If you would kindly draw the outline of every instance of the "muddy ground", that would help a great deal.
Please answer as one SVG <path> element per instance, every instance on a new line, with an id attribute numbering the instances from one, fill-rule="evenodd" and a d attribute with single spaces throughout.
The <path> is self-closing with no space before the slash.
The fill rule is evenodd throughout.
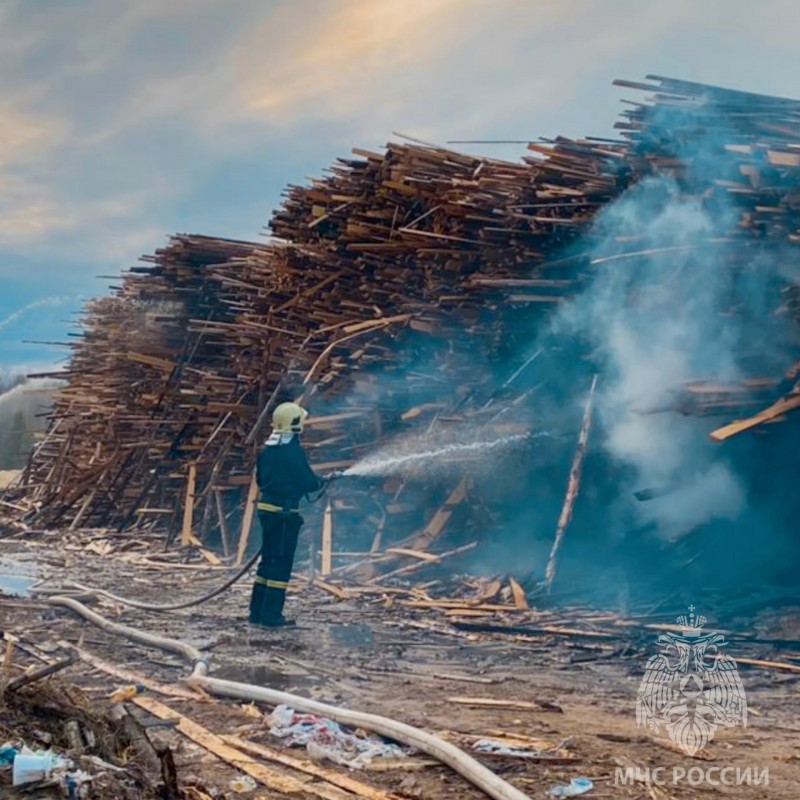
<path id="1" fill-rule="evenodd" d="M 549 788 L 579 776 L 589 777 L 595 785 L 586 798 L 721 798 L 796 800 L 800 795 L 800 672 L 739 665 L 749 704 L 747 726 L 718 730 L 711 744 L 691 759 L 667 741 L 636 727 L 635 702 L 647 658 L 656 652 L 656 631 L 622 635 L 618 642 L 553 634 L 525 637 L 467 633 L 453 629 L 439 611 L 408 609 L 374 595 L 345 601 L 296 580 L 288 608 L 300 627 L 275 631 L 255 630 L 245 622 L 249 583 L 244 580 L 222 596 L 202 606 L 164 615 L 129 609 L 105 602 L 91 605 L 112 620 L 191 642 L 209 652 L 213 676 L 258 684 L 394 718 L 443 735 L 469 750 L 478 738 L 509 734 L 559 746 L 572 761 L 550 755 L 533 761 L 501 756 L 480 756 L 481 760 L 532 798 L 546 798 Z M 218 583 L 225 572 L 195 563 L 183 566 L 148 566 L 141 557 L 58 550 L 45 539 L 27 543 L 0 539 L 0 555 L 17 563 L 34 558 L 42 577 L 83 582 L 132 597 L 165 603 L 198 594 Z M 103 659 L 166 683 L 179 683 L 189 670 L 177 657 L 110 636 L 63 609 L 56 610 L 40 600 L 0 597 L 0 623 L 44 655 L 59 653 L 58 641 L 74 642 Z M 444 766 L 411 765 L 399 769 L 360 771 L 358 778 L 411 798 L 478 798 L 484 796 Z M 232 700 L 199 701 L 152 695 L 218 734 L 239 733 L 250 740 L 274 744 L 261 717 Z M 152 735 L 173 746 L 180 777 L 201 775 L 203 784 L 225 791 L 238 772 L 169 728 L 153 729 Z M 714 781 L 725 767 L 769 773 L 769 785 L 672 784 L 673 769 L 690 771 L 697 782 L 709 767 Z M 774 618 L 749 620 L 750 630 L 785 640 L 800 639 L 800 609 L 785 608 L 778 622 Z M 64 673 L 99 701 L 121 682 L 78 663 Z M 618 767 L 662 768 L 667 785 L 620 785 L 614 776 Z M 800 646 L 779 651 L 766 644 L 748 650 L 747 656 L 800 664 Z M 531 708 L 491 708 L 454 702 L 454 696 L 531 703 Z M 512 615 L 494 614 L 488 621 L 494 624 L 535 625 L 535 611 Z M 241 797 L 277 796 L 258 790 Z"/>

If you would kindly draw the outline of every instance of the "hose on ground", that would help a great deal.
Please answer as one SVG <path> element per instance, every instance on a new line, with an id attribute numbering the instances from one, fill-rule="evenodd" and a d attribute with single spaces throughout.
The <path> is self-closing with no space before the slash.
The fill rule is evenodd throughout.
<path id="1" fill-rule="evenodd" d="M 67 608 L 108 633 L 125 637 L 132 641 L 178 654 L 194 665 L 187 682 L 217 696 L 262 702 L 272 705 L 288 705 L 302 712 L 320 715 L 345 725 L 363 728 L 415 748 L 447 765 L 494 800 L 530 800 L 529 797 L 457 747 L 428 732 L 383 716 L 336 707 L 289 693 L 252 685 L 215 678 L 208 675 L 208 663 L 199 650 L 190 644 L 111 621 L 71 597 L 54 595 L 45 602 Z"/>
<path id="2" fill-rule="evenodd" d="M 119 596 L 105 590 L 86 586 L 75 582 L 68 582 L 62 586 L 71 590 L 79 590 L 90 595 L 102 596 L 123 605 L 148 611 L 163 612 L 182 609 L 205 603 L 225 591 L 247 574 L 261 554 L 257 551 L 233 576 L 216 588 L 202 596 L 178 603 L 168 604 L 154 604 L 135 600 Z M 65 588 L 51 589 L 45 589 L 34 587 L 30 590 L 37 594 L 59 593 L 63 592 Z"/>

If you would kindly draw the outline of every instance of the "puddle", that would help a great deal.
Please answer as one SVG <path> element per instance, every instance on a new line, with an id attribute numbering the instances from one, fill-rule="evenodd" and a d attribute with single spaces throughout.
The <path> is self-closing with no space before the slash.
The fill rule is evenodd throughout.
<path id="1" fill-rule="evenodd" d="M 369 646 L 373 644 L 373 631 L 372 626 L 361 624 L 342 624 L 330 626 L 329 633 L 332 644 L 353 647 Z"/>
<path id="2" fill-rule="evenodd" d="M 31 567 L 4 557 L 0 557 L 0 594 L 5 595 L 23 597 L 29 596 L 29 588 L 38 580 Z"/>
<path id="3" fill-rule="evenodd" d="M 295 688 L 314 686 L 320 684 L 320 679 L 314 676 L 286 674 L 262 665 L 255 665 L 229 664 L 214 670 L 214 677 L 218 678 L 261 686 L 277 690 L 286 691 Z"/>

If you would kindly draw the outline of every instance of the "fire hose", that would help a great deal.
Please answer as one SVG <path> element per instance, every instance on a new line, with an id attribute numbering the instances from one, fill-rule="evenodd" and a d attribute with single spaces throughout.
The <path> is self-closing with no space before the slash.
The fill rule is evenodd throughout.
<path id="1" fill-rule="evenodd" d="M 219 586 L 205 594 L 195 598 L 178 603 L 166 604 L 153 604 L 119 596 L 105 590 L 87 586 L 74 582 L 63 583 L 62 588 L 48 589 L 38 585 L 31 588 L 34 593 L 47 595 L 53 592 L 60 594 L 67 590 L 79 590 L 84 593 L 104 597 L 122 605 L 147 611 L 164 612 L 187 608 L 207 602 L 225 591 L 249 572 L 261 554 L 257 551 L 236 573 Z"/>
<path id="2" fill-rule="evenodd" d="M 165 604 L 156 604 L 139 601 L 119 596 L 105 590 L 86 586 L 75 582 L 67 582 L 63 586 L 69 590 L 76 590 L 93 595 L 99 595 L 122 605 L 143 610 L 158 612 L 164 612 L 183 609 L 202 604 L 216 597 L 228 589 L 246 575 L 255 564 L 261 554 L 257 551 L 241 566 L 237 572 L 218 587 L 199 597 L 177 603 Z M 322 480 L 327 484 L 343 475 L 343 471 L 336 471 L 323 476 Z M 33 590 L 40 594 L 59 593 L 63 592 L 63 588 L 50 590 L 36 586 Z"/>
<path id="3" fill-rule="evenodd" d="M 289 693 L 254 685 L 215 678 L 208 675 L 209 662 L 198 649 L 183 641 L 149 633 L 127 625 L 113 622 L 87 607 L 74 598 L 66 596 L 51 596 L 46 600 L 49 604 L 70 609 L 86 620 L 110 634 L 121 636 L 138 643 L 175 653 L 192 663 L 192 671 L 187 680 L 187 684 L 199 687 L 213 695 L 276 705 L 288 705 L 302 712 L 323 716 L 344 725 L 365 729 L 415 748 L 447 765 L 494 800 L 531 800 L 528 796 L 507 782 L 456 746 L 434 735 L 404 723 L 379 715 L 337 707 Z"/>

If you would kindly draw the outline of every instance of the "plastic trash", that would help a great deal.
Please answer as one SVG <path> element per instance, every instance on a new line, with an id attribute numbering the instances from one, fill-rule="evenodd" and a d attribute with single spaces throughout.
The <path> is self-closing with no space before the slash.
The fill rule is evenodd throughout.
<path id="1" fill-rule="evenodd" d="M 140 684 L 133 684 L 117 688 L 110 696 L 110 701 L 115 704 L 128 701 L 137 695 L 142 693 L 145 691 L 145 687 Z"/>
<path id="2" fill-rule="evenodd" d="M 54 766 L 54 758 L 50 755 L 40 755 L 32 754 L 28 755 L 20 753 L 16 757 L 13 763 L 12 782 L 13 786 L 18 786 L 43 780 L 50 777 Z"/>
<path id="3" fill-rule="evenodd" d="M 66 775 L 62 781 L 62 785 L 67 794 L 68 800 L 79 800 L 79 785 L 77 780 L 72 775 Z"/>
<path id="4" fill-rule="evenodd" d="M 296 713 L 291 707 L 282 705 L 275 708 L 269 719 L 270 733 L 285 740 L 288 745 L 305 746 L 310 757 L 315 760 L 327 760 L 351 768 L 361 768 L 369 764 L 373 758 L 397 758 L 410 755 L 413 750 L 375 736 L 358 736 L 347 731 L 336 722 L 316 715 Z"/>
<path id="5" fill-rule="evenodd" d="M 579 796 L 589 791 L 593 788 L 593 784 L 590 779 L 583 777 L 578 777 L 571 780 L 569 785 L 556 785 L 549 790 L 549 796 L 557 798 L 566 798 Z"/>
<path id="6" fill-rule="evenodd" d="M 89 796 L 89 787 L 84 785 L 94 780 L 94 776 L 87 772 L 81 769 L 65 773 L 59 776 L 59 782 L 62 789 L 62 794 L 67 797 L 67 800 L 80 800 Z"/>
<path id="7" fill-rule="evenodd" d="M 294 711 L 291 707 L 284 705 L 277 705 L 269 717 L 270 727 L 279 729 L 288 728 L 293 725 L 297 716 L 299 721 L 299 715 L 296 715 Z M 313 718 L 311 714 L 307 716 Z"/>
<path id="8" fill-rule="evenodd" d="M 548 751 L 539 749 L 519 747 L 488 739 L 483 739 L 476 741 L 473 745 L 473 749 L 479 752 L 505 756 L 524 758 L 531 758 L 538 757 Z"/>
<path id="9" fill-rule="evenodd" d="M 0 746 L 0 766 L 8 766 L 12 764 L 16 756 L 19 752 L 19 748 L 14 747 L 10 742 Z"/>
<path id="10" fill-rule="evenodd" d="M 231 791 L 238 793 L 244 793 L 252 791 L 257 788 L 257 783 L 253 778 L 247 775 L 243 775 L 231 780 L 229 784 Z"/>
<path id="11" fill-rule="evenodd" d="M 50 751 L 41 751 L 35 752 L 24 746 L 15 756 L 12 768 L 12 786 L 18 786 L 39 781 L 49 778 L 55 770 L 72 768 L 72 762 Z"/>

